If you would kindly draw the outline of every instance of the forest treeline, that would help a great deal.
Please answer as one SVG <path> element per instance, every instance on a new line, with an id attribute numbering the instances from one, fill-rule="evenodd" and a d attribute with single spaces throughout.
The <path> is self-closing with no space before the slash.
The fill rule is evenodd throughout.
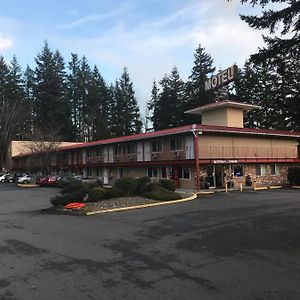
<path id="1" fill-rule="evenodd" d="M 155 130 L 195 123 L 199 123 L 199 117 L 183 114 L 187 109 L 224 99 L 231 99 L 253 104 L 260 105 L 261 109 L 247 113 L 245 120 L 247 126 L 258 128 L 290 130 L 300 130 L 300 84 L 299 7 L 294 7 L 293 0 L 286 10 L 268 11 L 260 17 L 254 16 L 242 16 L 243 20 L 255 29 L 269 29 L 271 34 L 279 21 L 285 23 L 280 36 L 293 36 L 289 39 L 264 37 L 267 46 L 253 54 L 239 70 L 239 76 L 235 83 L 215 91 L 205 92 L 204 81 L 217 72 L 212 55 L 208 53 L 201 44 L 195 49 L 193 66 L 189 78 L 183 81 L 176 66 L 159 81 L 154 81 L 149 99 L 141 99 L 147 102 L 147 112 L 143 122 L 128 69 L 124 68 L 120 77 L 110 84 L 105 81 L 97 66 L 90 66 L 87 58 L 72 54 L 70 61 L 66 63 L 59 50 L 52 51 L 46 41 L 40 52 L 35 58 L 35 66 L 22 69 L 15 56 L 9 63 L 0 55 L 0 166 L 4 160 L 10 140 L 31 140 L 43 137 L 50 133 L 64 141 L 92 141 L 103 138 L 128 135 L 151 129 Z M 264 5 L 270 1 L 249 0 L 252 5 Z M 242 4 L 248 0 L 242 0 Z"/>

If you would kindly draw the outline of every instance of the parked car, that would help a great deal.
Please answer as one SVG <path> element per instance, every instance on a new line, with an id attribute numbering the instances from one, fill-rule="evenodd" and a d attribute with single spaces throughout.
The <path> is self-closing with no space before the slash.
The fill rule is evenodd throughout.
<path id="1" fill-rule="evenodd" d="M 48 177 L 47 186 L 57 186 L 57 184 L 58 176 L 54 175 L 51 175 Z"/>
<path id="2" fill-rule="evenodd" d="M 62 187 L 66 184 L 78 181 L 78 180 L 75 179 L 74 176 L 66 175 L 62 175 L 58 177 L 57 181 L 57 185 L 58 187 Z"/>
<path id="3" fill-rule="evenodd" d="M 26 184 L 32 181 L 32 179 L 33 179 L 31 175 L 25 174 L 23 176 L 18 178 L 17 182 L 22 184 Z"/>
<path id="4" fill-rule="evenodd" d="M 46 186 L 48 181 L 48 176 L 44 175 L 41 175 L 37 177 L 36 180 L 36 184 L 40 185 L 41 186 Z"/>
<path id="5" fill-rule="evenodd" d="M 10 174 L 6 174 L 5 178 L 5 182 L 11 183 L 14 182 L 14 176 Z"/>
<path id="6" fill-rule="evenodd" d="M 0 177 L 0 182 L 5 182 L 5 178 L 7 174 L 1 174 Z"/>

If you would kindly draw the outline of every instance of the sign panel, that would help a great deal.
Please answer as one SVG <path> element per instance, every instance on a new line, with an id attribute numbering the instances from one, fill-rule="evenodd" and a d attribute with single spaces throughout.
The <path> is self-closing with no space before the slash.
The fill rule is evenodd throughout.
<path id="1" fill-rule="evenodd" d="M 236 65 L 233 65 L 225 70 L 213 76 L 205 82 L 205 91 L 217 88 L 227 84 L 235 80 L 237 77 L 238 70 Z"/>
<path id="2" fill-rule="evenodd" d="M 239 162 L 236 160 L 214 160 L 213 163 L 216 164 L 234 164 Z"/>

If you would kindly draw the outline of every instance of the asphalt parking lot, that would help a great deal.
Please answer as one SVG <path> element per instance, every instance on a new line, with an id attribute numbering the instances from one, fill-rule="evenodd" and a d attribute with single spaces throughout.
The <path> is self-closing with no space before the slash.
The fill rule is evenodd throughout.
<path id="1" fill-rule="evenodd" d="M 185 203 L 88 217 L 50 214 L 45 213 L 40 210 L 49 206 L 49 200 L 58 190 L 49 188 L 25 189 L 18 188 L 13 185 L 1 184 L 0 192 L 0 299 L 177 299 L 300 299 L 300 190 L 283 190 L 219 194 L 204 196 L 197 200 Z"/>

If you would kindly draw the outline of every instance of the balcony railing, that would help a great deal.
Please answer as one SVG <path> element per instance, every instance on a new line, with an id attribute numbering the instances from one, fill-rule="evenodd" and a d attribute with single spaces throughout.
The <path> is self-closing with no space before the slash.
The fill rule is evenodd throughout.
<path id="1" fill-rule="evenodd" d="M 199 157 L 202 158 L 212 159 L 219 158 L 238 158 L 236 159 L 243 158 L 297 158 L 297 149 L 294 147 L 274 147 L 270 148 L 262 147 L 241 147 L 219 146 L 199 146 Z"/>

